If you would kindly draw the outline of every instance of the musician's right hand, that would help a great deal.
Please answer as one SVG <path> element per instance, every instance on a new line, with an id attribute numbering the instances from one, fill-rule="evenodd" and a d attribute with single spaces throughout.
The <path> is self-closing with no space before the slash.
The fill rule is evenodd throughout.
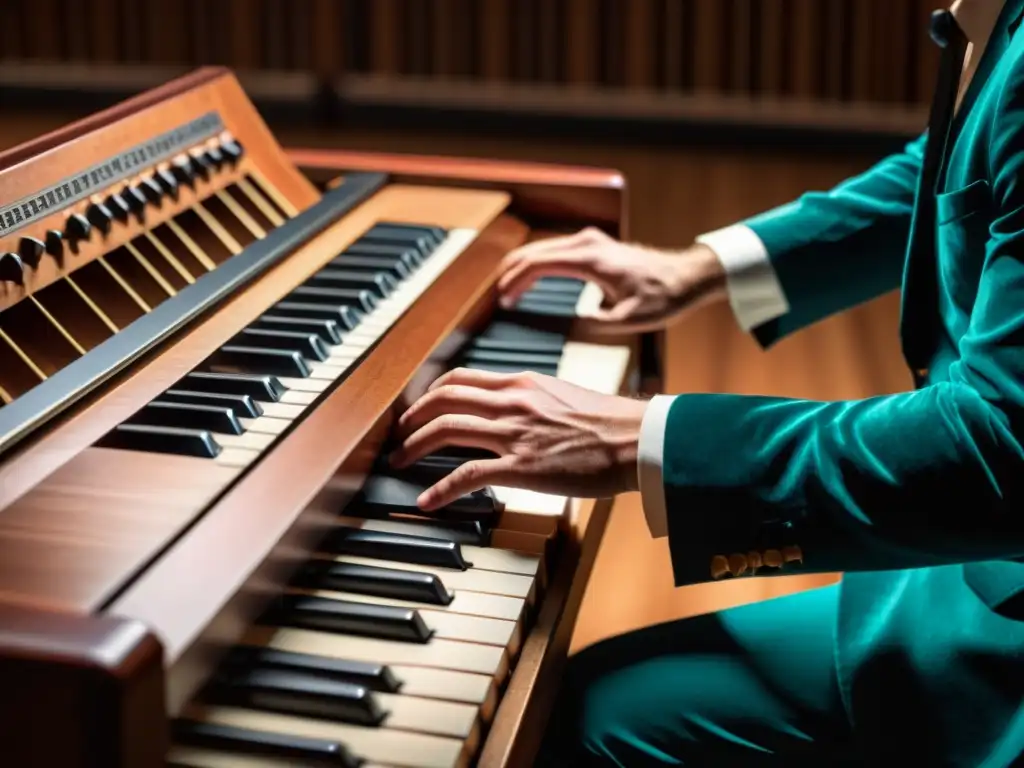
<path id="1" fill-rule="evenodd" d="M 509 308 L 541 277 L 552 276 L 576 278 L 595 283 L 604 293 L 604 305 L 586 319 L 596 331 L 608 333 L 635 333 L 656 330 L 667 326 L 695 307 L 724 297 L 726 292 L 724 270 L 711 248 L 698 244 L 681 252 L 671 253 L 639 245 L 617 241 L 598 229 L 589 228 L 572 235 L 536 241 L 510 252 L 502 262 L 498 288 L 502 304 Z"/>

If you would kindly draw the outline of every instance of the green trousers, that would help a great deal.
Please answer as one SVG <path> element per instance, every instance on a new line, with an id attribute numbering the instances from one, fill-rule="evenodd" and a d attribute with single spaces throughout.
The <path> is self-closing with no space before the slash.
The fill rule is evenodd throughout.
<path id="1" fill-rule="evenodd" d="M 638 768 L 649 766 L 835 766 L 871 764 L 855 753 L 851 730 L 839 693 L 834 654 L 839 588 L 830 586 L 729 610 L 655 626 L 604 641 L 588 648 L 571 658 L 537 766 L 618 766 Z"/>

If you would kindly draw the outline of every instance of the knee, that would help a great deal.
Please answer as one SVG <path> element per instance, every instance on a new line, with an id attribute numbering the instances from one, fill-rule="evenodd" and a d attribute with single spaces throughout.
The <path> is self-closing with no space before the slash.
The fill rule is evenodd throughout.
<path id="1" fill-rule="evenodd" d="M 660 676 L 663 685 L 667 681 L 656 659 L 640 664 L 612 665 L 599 647 L 581 652 L 570 660 L 561 691 L 549 724 L 544 759 L 537 764 L 544 766 L 630 766 L 683 765 L 679 758 L 679 740 L 686 737 L 686 730 L 679 721 L 677 707 L 668 707 L 656 683 Z"/>

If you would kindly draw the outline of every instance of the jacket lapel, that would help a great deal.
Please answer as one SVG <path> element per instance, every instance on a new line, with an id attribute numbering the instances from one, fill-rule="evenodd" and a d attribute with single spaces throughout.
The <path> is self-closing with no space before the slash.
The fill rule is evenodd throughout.
<path id="1" fill-rule="evenodd" d="M 919 185 L 904 268 L 900 327 L 905 359 L 914 372 L 916 386 L 921 386 L 927 378 L 927 367 L 936 349 L 941 331 L 941 321 L 937 304 L 937 254 L 935 250 L 935 196 L 943 181 L 939 175 L 936 185 Z M 939 149 L 938 168 L 944 170 L 947 157 L 978 97 L 1008 46 L 1009 41 L 1024 16 L 1024 0 L 1007 0 L 1000 13 L 973 77 L 951 121 L 943 127 L 949 129 L 938 139 L 944 142 Z M 935 139 L 929 134 L 929 145 Z"/>

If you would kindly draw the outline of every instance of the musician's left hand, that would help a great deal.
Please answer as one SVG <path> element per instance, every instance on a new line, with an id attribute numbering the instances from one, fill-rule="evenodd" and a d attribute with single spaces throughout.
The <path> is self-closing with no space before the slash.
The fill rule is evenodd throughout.
<path id="1" fill-rule="evenodd" d="M 481 448 L 498 456 L 464 464 L 421 495 L 418 504 L 427 512 L 444 506 L 464 494 L 492 485 L 516 487 L 582 498 L 601 498 L 637 489 L 637 445 L 646 402 L 597 393 L 552 377 L 535 374 L 499 374 L 458 368 L 440 377 L 399 419 L 396 432 L 400 445 L 390 458 L 396 468 L 405 467 L 448 446 Z"/>

